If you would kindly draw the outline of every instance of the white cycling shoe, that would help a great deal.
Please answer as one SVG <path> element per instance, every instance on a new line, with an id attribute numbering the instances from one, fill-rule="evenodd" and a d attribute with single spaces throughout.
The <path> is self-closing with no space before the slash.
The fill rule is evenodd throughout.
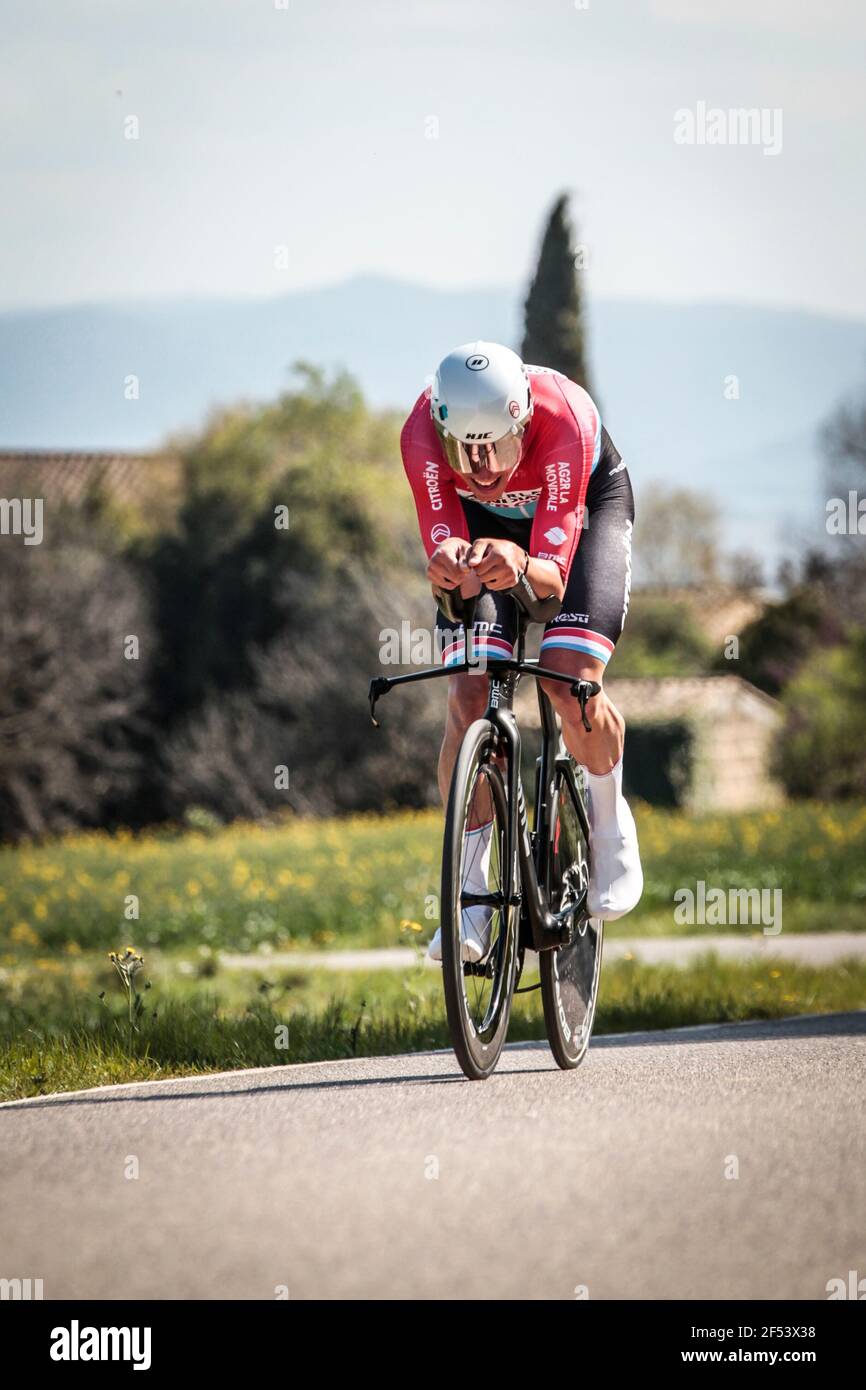
<path id="1" fill-rule="evenodd" d="M 643 891 L 643 877 L 636 828 L 631 810 L 623 799 L 619 811 L 621 834 L 611 835 L 590 834 L 591 872 L 587 895 L 587 909 L 590 916 L 607 921 L 613 921 L 625 915 L 637 905 Z"/>
<path id="2" fill-rule="evenodd" d="M 461 959 L 466 962 L 477 963 L 483 960 L 489 952 L 490 944 L 493 909 L 486 906 L 476 905 L 464 909 L 462 914 L 461 931 Z M 432 961 L 442 963 L 441 931 L 438 927 L 428 947 L 427 955 Z"/>

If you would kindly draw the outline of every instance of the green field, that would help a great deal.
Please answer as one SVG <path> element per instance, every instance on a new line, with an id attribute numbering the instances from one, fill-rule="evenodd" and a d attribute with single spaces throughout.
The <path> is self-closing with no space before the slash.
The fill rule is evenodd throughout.
<path id="1" fill-rule="evenodd" d="M 300 821 L 202 831 L 74 835 L 48 844 L 0 850 L 0 1041 L 0 1095 L 8 1098 L 115 1081 L 447 1046 L 439 973 L 420 967 L 377 973 L 301 969 L 284 963 L 293 949 L 409 945 L 421 948 L 436 926 L 440 819 L 434 812 L 320 822 Z M 772 813 L 697 819 L 639 808 L 639 821 L 647 883 L 638 911 L 609 929 L 614 936 L 706 931 L 675 924 L 673 892 L 700 880 L 717 887 L 781 888 L 785 930 L 861 929 L 866 905 L 866 806 L 798 806 Z M 605 967 L 597 1029 L 622 1031 L 866 1006 L 866 962 L 848 962 L 824 970 L 770 962 L 725 964 L 708 957 L 682 969 L 624 960 Z M 129 1027 L 121 986 L 107 953 L 129 943 L 145 956 L 143 1005 L 136 1029 Z M 543 1037 L 539 995 L 517 1000 L 511 1038 Z M 250 968 L 227 968 L 223 952 L 249 953 Z"/>
<path id="2" fill-rule="evenodd" d="M 3 923 L 0 965 L 21 955 L 51 958 L 80 949 L 110 950 L 130 939 L 142 951 L 199 945 L 236 950 L 384 946 L 430 937 L 437 923 L 441 818 L 435 811 L 382 818 L 372 816 L 330 821 L 289 821 L 274 825 L 237 825 L 207 833 L 197 831 L 76 835 L 37 847 L 0 850 L 0 911 Z M 707 929 L 676 924 L 673 893 L 700 880 L 712 886 L 782 889 L 784 930 L 860 930 L 866 917 L 866 805 L 828 806 L 800 804 L 773 812 L 696 818 L 638 807 L 638 817 L 646 879 L 644 898 L 636 911 L 613 928 L 614 934 L 701 932 Z"/>

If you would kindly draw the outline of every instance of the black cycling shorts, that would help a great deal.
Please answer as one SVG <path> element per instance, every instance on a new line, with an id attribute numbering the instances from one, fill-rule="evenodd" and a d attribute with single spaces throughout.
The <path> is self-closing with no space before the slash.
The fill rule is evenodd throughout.
<path id="1" fill-rule="evenodd" d="M 541 656 L 555 648 L 564 649 L 607 663 L 622 630 L 629 604 L 634 501 L 628 473 L 606 430 L 602 430 L 601 456 L 588 484 L 583 526 L 571 566 L 559 615 L 545 625 L 540 648 Z M 510 658 L 516 634 L 515 602 L 501 592 L 483 589 L 478 601 L 474 626 L 475 659 Z M 533 519 L 504 517 L 472 500 L 461 499 L 471 540 L 485 537 L 511 540 L 528 548 Z M 443 663 L 449 666 L 464 661 L 464 644 L 461 625 L 452 623 L 439 610 L 436 623 L 442 634 Z"/>

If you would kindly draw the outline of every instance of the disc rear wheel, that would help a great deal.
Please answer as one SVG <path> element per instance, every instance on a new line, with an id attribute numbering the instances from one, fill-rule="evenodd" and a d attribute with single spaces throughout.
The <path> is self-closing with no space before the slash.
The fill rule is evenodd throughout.
<path id="1" fill-rule="evenodd" d="M 558 774 L 551 836 L 550 899 L 551 912 L 557 912 L 576 904 L 572 925 L 572 942 L 557 949 L 540 953 L 539 964 L 545 1023 L 551 1049 L 559 1066 L 564 1069 L 574 1069 L 583 1058 L 590 1040 L 597 1001 L 603 947 L 603 921 L 586 916 L 585 903 L 589 878 L 590 854 L 585 819 L 578 804 L 578 790 L 571 777 L 560 770 Z"/>

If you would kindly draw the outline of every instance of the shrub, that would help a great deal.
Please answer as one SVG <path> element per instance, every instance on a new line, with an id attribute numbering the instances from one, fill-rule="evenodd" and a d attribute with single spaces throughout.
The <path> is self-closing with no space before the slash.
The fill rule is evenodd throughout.
<path id="1" fill-rule="evenodd" d="M 775 750 L 775 769 L 789 793 L 796 796 L 845 797 L 864 795 L 866 787 L 866 632 L 854 633 L 848 642 L 830 649 L 815 651 L 783 694 L 786 720 Z"/>

